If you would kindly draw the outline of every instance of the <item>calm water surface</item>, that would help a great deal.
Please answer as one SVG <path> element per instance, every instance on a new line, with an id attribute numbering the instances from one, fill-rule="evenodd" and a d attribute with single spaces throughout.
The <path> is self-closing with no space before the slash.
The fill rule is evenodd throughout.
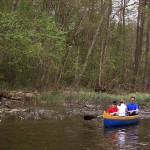
<path id="1" fill-rule="evenodd" d="M 0 124 L 0 150 L 150 150 L 150 119 L 141 119 L 139 124 L 135 126 L 124 127 L 120 128 L 104 129 L 103 126 L 102 118 L 90 120 L 91 121 L 86 121 L 81 117 L 73 117 L 75 118 L 60 120 L 51 120 L 29 121 L 21 121 L 23 122 L 11 120 L 2 121 Z"/>

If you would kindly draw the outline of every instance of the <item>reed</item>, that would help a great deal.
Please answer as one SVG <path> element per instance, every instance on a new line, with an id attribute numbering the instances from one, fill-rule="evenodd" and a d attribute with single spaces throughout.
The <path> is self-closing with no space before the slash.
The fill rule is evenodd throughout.
<path id="1" fill-rule="evenodd" d="M 120 99 L 124 99 L 127 103 L 129 101 L 131 96 L 134 96 L 136 98 L 136 102 L 140 103 L 145 102 L 150 102 L 150 94 L 142 93 L 127 93 L 116 95 L 118 94 L 101 93 L 92 92 L 88 91 L 78 91 L 80 92 L 72 91 L 44 91 L 46 92 L 42 92 L 38 97 L 38 100 L 43 101 L 55 101 L 64 102 L 70 100 L 68 101 L 81 102 L 97 102 L 95 103 L 102 101 L 100 100 L 105 100 L 110 101 L 110 102 L 114 100 L 119 101 Z"/>

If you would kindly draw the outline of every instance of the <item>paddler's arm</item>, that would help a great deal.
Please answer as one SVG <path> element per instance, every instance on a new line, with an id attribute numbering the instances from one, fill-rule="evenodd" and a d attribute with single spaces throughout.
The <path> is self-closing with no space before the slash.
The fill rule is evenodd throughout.
<path id="1" fill-rule="evenodd" d="M 131 114 L 134 112 L 139 113 L 139 109 L 135 109 L 137 110 L 127 111 L 127 112 Z"/>

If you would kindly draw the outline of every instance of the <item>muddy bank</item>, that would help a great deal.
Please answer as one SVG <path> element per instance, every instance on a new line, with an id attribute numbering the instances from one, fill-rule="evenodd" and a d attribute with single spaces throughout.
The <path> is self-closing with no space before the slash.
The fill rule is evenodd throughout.
<path id="1" fill-rule="evenodd" d="M 111 100 L 101 99 L 97 100 L 99 101 L 87 101 L 83 100 L 77 101 L 71 97 L 70 98 L 70 94 L 65 101 L 59 101 L 53 100 L 49 101 L 45 101 L 37 99 L 38 92 L 33 92 L 11 91 L 12 92 L 1 93 L 0 96 L 0 118 L 2 121 L 6 119 L 25 120 L 29 119 L 33 120 L 46 119 L 64 119 L 76 116 L 81 116 L 89 114 L 94 115 L 102 115 L 103 111 L 107 109 L 111 104 Z M 140 110 L 140 114 L 142 118 L 150 118 L 150 105 L 149 101 L 144 103 L 140 103 L 139 106 Z"/>
<path id="2" fill-rule="evenodd" d="M 8 102 L 4 104 L 3 105 L 0 110 L 0 117 L 2 121 L 6 119 L 9 119 L 22 120 L 20 121 L 29 119 L 31 120 L 50 119 L 65 119 L 76 116 L 81 116 L 89 114 L 96 115 L 102 115 L 102 114 L 105 109 L 100 103 L 98 104 L 90 102 L 78 102 L 74 103 L 66 102 L 61 103 L 59 102 L 40 102 L 35 100 L 31 100 L 29 101 L 22 101 L 18 102 L 10 101 Z M 141 113 L 140 114 L 142 118 L 150 118 L 150 105 L 145 103 L 141 104 L 140 105 L 140 109 Z M 8 103 L 11 108 L 9 107 L 8 109 Z"/>
<path id="3" fill-rule="evenodd" d="M 78 102 L 74 103 L 66 102 L 60 103 L 62 102 L 54 102 L 56 101 L 51 102 L 47 102 L 34 100 L 26 101 L 11 101 L 13 100 L 9 101 L 1 102 L 0 115 L 1 119 L 11 118 L 19 120 L 32 119 L 63 119 L 72 117 L 77 115 L 92 114 L 102 114 L 103 109 L 102 109 L 100 105 L 93 104 L 88 102 Z"/>

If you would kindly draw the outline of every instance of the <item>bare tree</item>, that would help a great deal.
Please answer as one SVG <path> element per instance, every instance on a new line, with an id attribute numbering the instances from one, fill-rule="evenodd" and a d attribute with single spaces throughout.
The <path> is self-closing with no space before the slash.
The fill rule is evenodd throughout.
<path id="1" fill-rule="evenodd" d="M 109 38 L 108 34 L 108 30 L 110 27 L 110 20 L 113 18 L 110 18 L 112 11 L 112 0 L 109 1 L 108 10 L 107 17 L 106 26 L 105 31 L 106 29 L 105 33 L 106 32 L 103 38 L 102 37 L 101 48 L 100 56 L 99 65 L 99 81 L 98 79 L 100 85 L 102 82 L 102 77 L 103 67 L 105 56 L 107 46 L 108 42 L 108 38 Z"/>
<path id="2" fill-rule="evenodd" d="M 143 0 L 139 0 L 138 18 L 137 23 L 136 39 L 136 44 L 134 58 L 134 72 L 133 87 L 134 91 L 136 91 L 137 90 L 138 82 L 140 68 L 141 62 L 142 49 L 143 43 L 143 34 L 144 28 L 145 18 L 145 14 L 144 7 L 145 9 L 145 4 Z"/>
<path id="3" fill-rule="evenodd" d="M 14 0 L 12 6 L 12 11 L 16 11 L 18 3 L 19 3 L 19 0 Z"/>
<path id="4" fill-rule="evenodd" d="M 76 28 L 73 38 L 73 39 L 70 46 L 68 47 L 68 51 L 67 51 L 61 66 L 55 78 L 55 80 L 54 84 L 58 85 L 60 81 L 62 74 L 62 73 L 67 62 L 69 57 L 74 44 L 75 44 L 75 38 L 78 34 L 83 20 L 84 14 L 85 13 L 83 13 L 80 19 L 79 23 Z"/>
<path id="5" fill-rule="evenodd" d="M 76 88 L 79 84 L 86 69 L 88 62 L 89 57 L 91 54 L 93 50 L 94 45 L 96 41 L 98 35 L 102 25 L 104 17 L 105 17 L 107 10 L 105 7 L 105 11 L 104 9 L 103 14 L 101 14 L 101 17 L 99 21 L 98 26 L 93 37 L 93 38 L 92 42 L 88 50 L 88 52 L 85 60 L 82 68 L 78 78 L 75 84 L 76 86 Z"/>
<path id="6" fill-rule="evenodd" d="M 143 85 L 143 90 L 146 91 L 147 91 L 149 87 L 148 83 L 149 85 L 148 80 L 149 82 L 149 77 L 150 69 L 149 68 L 150 62 L 149 58 L 150 60 L 150 13 L 148 10 L 147 12 L 147 19 L 148 17 L 147 21 L 146 36 L 146 40 L 145 51 L 146 49 L 145 56 L 145 63 L 144 70 Z M 148 9 L 150 9 L 150 3 L 148 4 L 147 2 Z"/>

